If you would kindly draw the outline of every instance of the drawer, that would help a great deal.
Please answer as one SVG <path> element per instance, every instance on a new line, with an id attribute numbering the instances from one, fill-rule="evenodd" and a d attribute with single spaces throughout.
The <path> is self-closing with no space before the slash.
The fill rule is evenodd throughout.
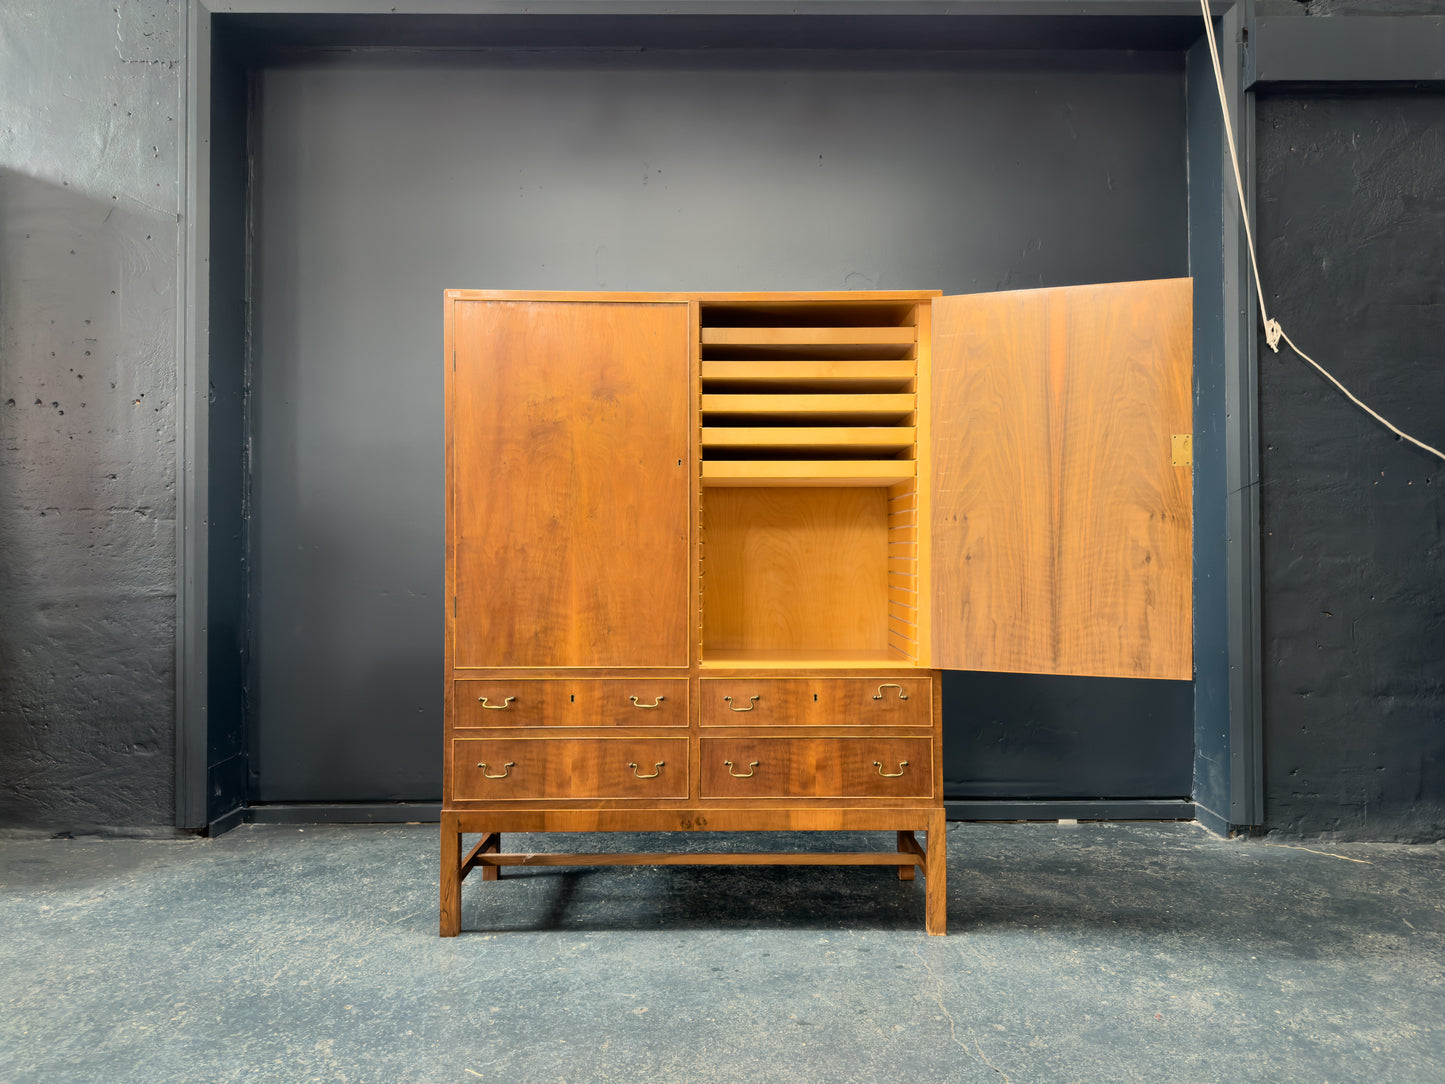
<path id="1" fill-rule="evenodd" d="M 454 682 L 454 726 L 462 728 L 489 727 L 551 727 L 686 726 L 688 722 L 687 700 L 688 682 L 684 679 L 528 679 L 511 681 L 492 679 L 467 679 Z"/>
<path id="2" fill-rule="evenodd" d="M 701 797 L 706 798 L 925 798 L 932 797 L 932 742 L 929 737 L 847 737 L 815 738 L 701 738 Z"/>
<path id="3" fill-rule="evenodd" d="M 932 681 L 925 677 L 832 678 L 705 678 L 700 681 L 700 721 L 703 726 L 801 726 L 812 725 L 847 726 L 931 727 L 932 720 Z"/>
<path id="4" fill-rule="evenodd" d="M 687 738 L 618 738 L 544 738 L 454 739 L 452 743 L 452 800 L 501 801 L 535 799 L 662 798 L 676 799 L 688 797 Z"/>

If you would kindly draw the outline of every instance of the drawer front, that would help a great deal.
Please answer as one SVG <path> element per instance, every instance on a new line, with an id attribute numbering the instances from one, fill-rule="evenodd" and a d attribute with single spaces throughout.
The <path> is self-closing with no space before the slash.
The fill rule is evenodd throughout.
<path id="1" fill-rule="evenodd" d="M 813 738 L 701 738 L 701 794 L 703 798 L 925 798 L 932 797 L 932 740 L 926 737 L 857 737 Z"/>
<path id="2" fill-rule="evenodd" d="M 931 727 L 932 718 L 932 681 L 926 677 L 833 678 L 705 678 L 700 681 L 700 721 L 702 726 L 852 726 Z"/>
<path id="3" fill-rule="evenodd" d="M 688 797 L 687 738 L 520 738 L 512 739 L 454 739 L 452 745 L 452 800 L 505 801 L 509 800 L 627 798 L 679 799 Z"/>
<path id="4" fill-rule="evenodd" d="M 595 679 L 522 680 L 470 679 L 454 682 L 454 726 L 462 728 L 489 727 L 549 727 L 686 726 L 688 722 L 687 700 L 688 684 L 685 679 Z"/>

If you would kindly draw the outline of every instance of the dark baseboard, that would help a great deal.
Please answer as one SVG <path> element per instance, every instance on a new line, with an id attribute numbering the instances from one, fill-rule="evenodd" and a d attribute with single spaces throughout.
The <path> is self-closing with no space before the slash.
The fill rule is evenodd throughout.
<path id="1" fill-rule="evenodd" d="M 945 800 L 946 819 L 957 821 L 1046 821 L 1069 820 L 1115 821 L 1134 820 L 1195 820 L 1196 806 L 1192 801 L 1179 799 L 1025 800 L 990 799 Z"/>
<path id="2" fill-rule="evenodd" d="M 441 806 L 439 802 L 318 803 L 268 803 L 252 805 L 245 810 L 246 822 L 260 824 L 368 824 L 439 823 Z"/>
<path id="3" fill-rule="evenodd" d="M 248 815 L 250 811 L 244 806 L 239 806 L 210 821 L 205 834 L 212 838 L 220 836 L 249 821 Z"/>
<path id="4" fill-rule="evenodd" d="M 1201 805 L 1196 805 L 1196 820 L 1209 831 L 1223 838 L 1228 838 L 1235 830 L 1235 826 L 1231 825 L 1229 821 L 1215 812 Z"/>
<path id="5" fill-rule="evenodd" d="M 1165 820 L 1202 820 L 1210 830 L 1227 835 L 1229 827 L 1211 813 L 1191 801 L 1175 799 L 1067 800 L 1023 800 L 973 799 L 945 801 L 946 818 L 956 821 Z M 380 803 L 264 803 L 234 810 L 212 822 L 208 833 L 214 837 L 244 823 L 269 824 L 380 824 L 440 822 L 440 802 L 384 802 Z"/>

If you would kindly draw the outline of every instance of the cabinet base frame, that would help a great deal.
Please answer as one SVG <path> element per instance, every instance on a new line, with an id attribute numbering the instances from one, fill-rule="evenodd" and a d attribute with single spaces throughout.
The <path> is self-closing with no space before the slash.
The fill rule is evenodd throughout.
<path id="1" fill-rule="evenodd" d="M 536 825 L 537 817 L 513 814 L 443 812 L 441 823 L 441 869 L 440 936 L 449 937 L 460 934 L 462 883 L 473 870 L 481 868 L 483 881 L 498 879 L 503 866 L 734 865 L 893 866 L 901 880 L 911 880 L 921 870 L 926 880 L 925 925 L 930 936 L 946 934 L 946 825 L 942 809 L 912 810 L 900 816 L 880 817 L 877 810 L 830 810 L 829 824 L 810 827 L 789 823 L 763 829 L 751 823 L 745 829 L 714 823 L 703 830 L 873 830 L 893 827 L 897 832 L 897 851 L 715 852 L 501 853 L 501 832 L 549 830 Z M 462 833 L 481 831 L 482 837 L 466 855 L 462 854 Z M 602 830 L 629 831 L 658 831 L 655 821 L 651 824 L 623 825 Z M 915 830 L 927 832 L 927 847 L 918 842 Z"/>

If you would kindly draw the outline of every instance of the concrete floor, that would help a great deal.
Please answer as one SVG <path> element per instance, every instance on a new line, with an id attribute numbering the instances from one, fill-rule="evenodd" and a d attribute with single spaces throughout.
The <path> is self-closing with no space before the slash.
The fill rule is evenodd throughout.
<path id="1" fill-rule="evenodd" d="M 699 1082 L 1398 1081 L 1445 1081 L 1445 847 L 1222 841 L 1188 824 L 959 825 L 950 826 L 949 937 L 922 934 L 923 882 L 899 883 L 890 870 L 671 868 L 528 869 L 464 887 L 464 936 L 437 938 L 435 827 L 245 827 L 213 841 L 0 839 L 0 1082 L 253 1081 L 477 1082 L 695 1081 Z M 509 849 L 573 849 L 588 840 L 509 836 Z M 725 840 L 744 849 L 806 846 L 806 839 Z M 607 840 L 656 851 L 666 839 Z"/>

